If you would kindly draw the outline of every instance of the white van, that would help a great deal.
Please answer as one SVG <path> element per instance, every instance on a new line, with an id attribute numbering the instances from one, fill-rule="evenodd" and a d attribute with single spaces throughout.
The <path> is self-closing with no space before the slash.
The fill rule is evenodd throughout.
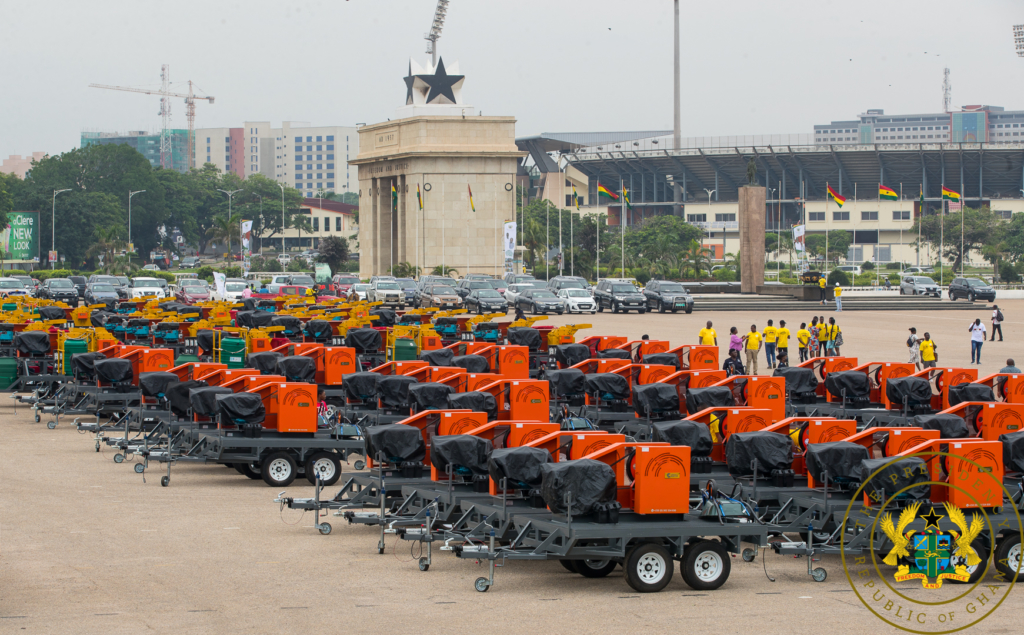
<path id="1" fill-rule="evenodd" d="M 834 269 L 841 271 L 848 273 L 848 274 L 859 275 L 862 273 L 862 267 L 858 265 L 841 265 L 843 266 L 838 266 Z"/>

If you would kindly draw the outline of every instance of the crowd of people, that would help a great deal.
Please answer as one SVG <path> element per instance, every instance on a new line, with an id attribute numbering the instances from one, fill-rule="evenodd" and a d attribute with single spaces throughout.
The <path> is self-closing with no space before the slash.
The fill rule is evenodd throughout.
<path id="1" fill-rule="evenodd" d="M 795 331 L 788 326 L 786 320 L 780 320 L 777 328 L 773 320 L 769 319 L 763 329 L 759 330 L 756 324 L 750 325 L 749 331 L 741 335 L 738 328 L 734 326 L 730 328 L 727 358 L 722 366 L 728 375 L 758 374 L 758 364 L 763 349 L 766 369 L 786 368 L 790 365 L 789 353 L 791 345 L 795 345 L 800 363 L 815 357 L 841 355 L 840 348 L 844 343 L 841 329 L 834 318 L 814 316 L 809 325 L 803 322 Z M 705 328 L 698 333 L 698 340 L 702 345 L 718 346 L 718 337 L 712 321 L 708 321 Z"/>

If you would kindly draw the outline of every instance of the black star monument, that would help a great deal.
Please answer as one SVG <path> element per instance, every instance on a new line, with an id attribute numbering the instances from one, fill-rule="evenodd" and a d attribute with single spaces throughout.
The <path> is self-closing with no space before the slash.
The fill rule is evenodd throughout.
<path id="1" fill-rule="evenodd" d="M 410 64 L 409 75 L 404 78 L 407 88 L 406 105 L 413 105 L 416 101 L 416 93 L 423 97 L 423 104 L 449 104 L 454 105 L 460 103 L 455 93 L 460 91 L 464 75 L 449 75 L 444 66 L 443 59 L 440 59 L 433 75 L 419 74 L 413 76 Z"/>

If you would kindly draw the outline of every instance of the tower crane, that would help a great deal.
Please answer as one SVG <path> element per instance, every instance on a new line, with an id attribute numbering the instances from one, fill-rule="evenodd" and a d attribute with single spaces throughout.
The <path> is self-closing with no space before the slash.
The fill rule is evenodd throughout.
<path id="1" fill-rule="evenodd" d="M 170 130 L 170 97 L 176 97 L 183 98 L 186 105 L 186 115 L 188 123 L 187 154 L 188 167 L 194 167 L 195 141 L 195 103 L 199 100 L 206 100 L 212 105 L 216 99 L 212 96 L 200 96 L 194 94 L 194 83 L 189 79 L 187 93 L 170 92 L 169 87 L 169 65 L 164 64 L 161 73 L 162 84 L 159 90 L 97 84 L 93 83 L 89 87 L 161 96 L 160 114 L 162 118 L 162 124 L 160 154 L 161 167 L 169 170 L 172 166 L 172 160 Z"/>

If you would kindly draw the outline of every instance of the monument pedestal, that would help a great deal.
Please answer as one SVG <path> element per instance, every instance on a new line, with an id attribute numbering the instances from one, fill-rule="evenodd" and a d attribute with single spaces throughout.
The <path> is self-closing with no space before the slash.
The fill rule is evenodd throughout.
<path id="1" fill-rule="evenodd" d="M 766 187 L 748 185 L 738 188 L 739 196 L 738 223 L 739 227 L 741 272 L 741 293 L 757 293 L 757 287 L 764 285 L 766 194 Z"/>

